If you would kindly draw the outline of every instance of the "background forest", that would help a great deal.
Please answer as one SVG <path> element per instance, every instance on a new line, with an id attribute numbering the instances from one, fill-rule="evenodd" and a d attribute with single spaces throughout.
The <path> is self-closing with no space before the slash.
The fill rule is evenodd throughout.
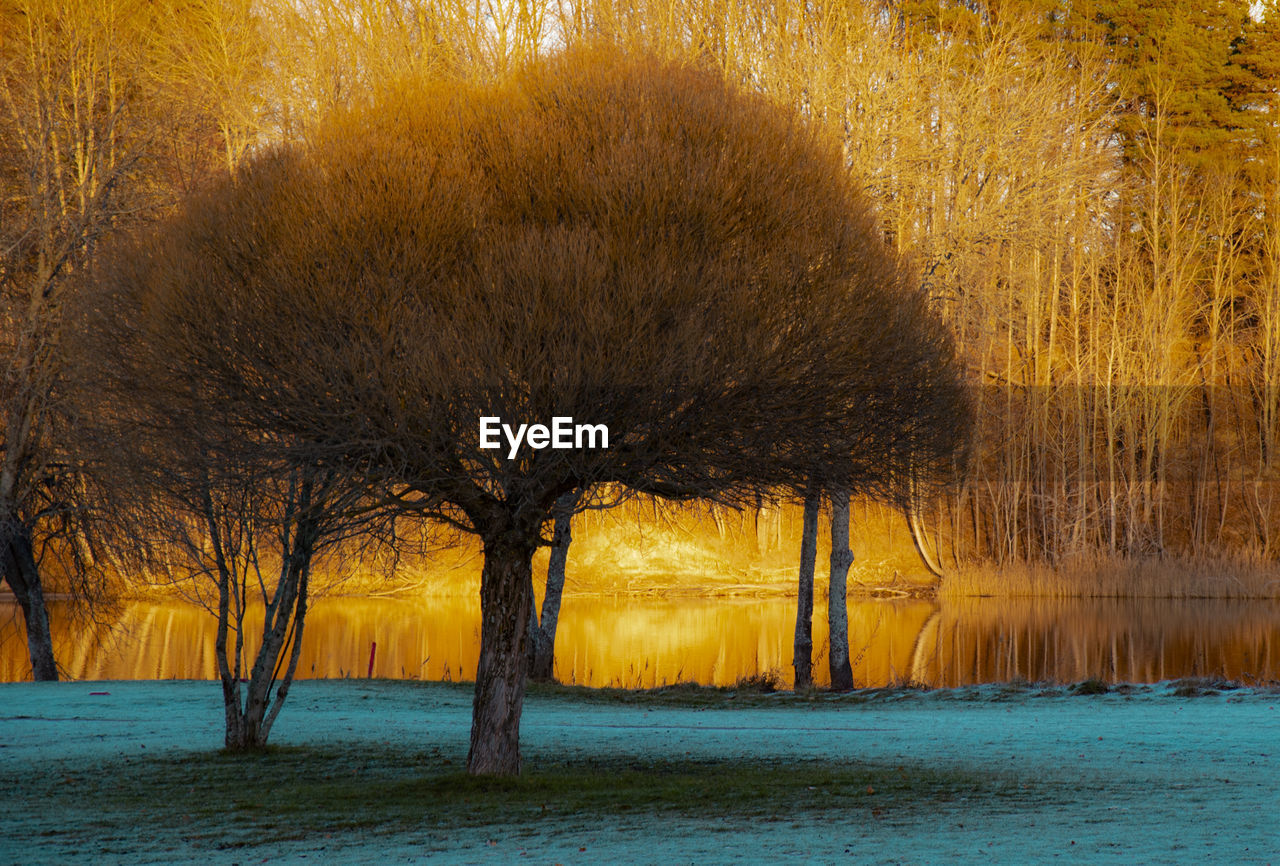
<path id="1" fill-rule="evenodd" d="M 62 404 L 59 316 L 76 281 L 109 235 L 162 217 L 184 195 L 270 142 L 302 138 L 325 113 L 401 78 L 485 78 L 586 36 L 676 56 L 698 56 L 741 84 L 798 109 L 841 141 L 849 170 L 877 204 L 883 236 L 906 257 L 956 333 L 978 401 L 979 438 L 963 484 L 944 500 L 907 503 L 912 532 L 934 570 L 969 580 L 960 588 L 983 592 L 1010 575 L 1132 569 L 1153 558 L 1230 567 L 1237 594 L 1268 595 L 1280 500 L 1280 296 L 1280 6 L 1269 2 L 921 3 L 587 0 L 578 4 L 456 0 L 0 0 L 0 425 L 0 522 L 8 576 L 38 567 L 61 582 L 92 582 L 109 553 L 96 543 L 91 498 L 73 470 L 74 417 Z"/>

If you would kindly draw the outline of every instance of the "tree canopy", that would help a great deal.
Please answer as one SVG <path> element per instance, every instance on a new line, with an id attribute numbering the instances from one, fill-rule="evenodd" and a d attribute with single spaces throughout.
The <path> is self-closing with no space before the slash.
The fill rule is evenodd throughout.
<path id="1" fill-rule="evenodd" d="M 157 373 L 198 391 L 211 419 L 293 464 L 342 467 L 385 487 L 385 502 L 477 533 L 484 543 L 483 625 L 470 765 L 472 772 L 515 772 L 531 597 L 530 560 L 558 497 L 603 484 L 666 497 L 728 501 L 820 484 L 888 498 L 947 474 L 963 444 L 967 405 L 947 330 L 877 235 L 869 210 L 844 171 L 839 152 L 796 115 L 695 65 L 586 47 L 531 64 L 502 82 L 459 87 L 412 83 L 330 117 L 311 142 L 250 159 L 236 177 L 192 200 L 155 237 L 137 245 L 97 302 L 131 346 L 164 345 Z M 507 451 L 482 447 L 480 418 L 549 425 L 556 416 L 609 428 L 609 447 Z M 238 440 L 221 434 L 203 445 L 212 454 Z"/>

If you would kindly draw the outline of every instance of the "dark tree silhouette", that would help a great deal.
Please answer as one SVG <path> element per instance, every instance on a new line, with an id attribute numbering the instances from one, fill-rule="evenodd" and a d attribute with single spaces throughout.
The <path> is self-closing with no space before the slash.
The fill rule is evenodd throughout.
<path id="1" fill-rule="evenodd" d="M 310 248 L 307 236 L 289 237 L 287 230 L 308 231 L 276 210 L 290 206 L 281 183 L 300 193 L 308 189 L 297 153 L 256 161 L 246 184 L 225 183 L 190 199 L 180 213 L 161 228 L 119 241 L 107 251 L 68 304 L 65 391 L 75 417 L 80 476 L 90 491 L 97 523 L 120 564 L 169 582 L 217 617 L 215 655 L 224 700 L 227 749 L 250 750 L 265 747 L 299 663 L 316 559 L 334 550 L 348 557 L 379 541 L 386 511 L 370 507 L 366 474 L 312 427 L 300 430 L 272 411 L 251 411 L 244 401 L 271 400 L 271 387 L 245 355 L 265 348 L 240 344 L 245 337 L 275 340 L 272 349 L 290 353 L 309 344 L 314 321 L 271 318 L 288 312 L 263 302 L 233 267 L 246 246 L 265 241 L 277 249 Z M 277 261 L 282 287 L 295 292 L 308 279 L 295 262 Z"/>
<path id="2" fill-rule="evenodd" d="M 468 769 L 479 775 L 520 771 L 519 724 L 529 660 L 533 557 L 564 494 L 605 490 L 743 504 L 815 484 L 856 493 L 886 493 L 952 465 L 967 411 L 947 333 L 882 242 L 836 151 L 797 116 L 696 66 L 584 48 L 530 65 L 496 84 L 406 85 L 327 120 L 309 145 L 250 160 L 237 180 L 192 203 L 167 229 L 163 264 L 139 281 L 118 282 L 155 334 L 170 332 L 200 362 L 191 368 L 217 418 L 231 429 L 271 432 L 283 458 L 336 467 L 385 485 L 385 503 L 476 534 L 483 543 L 482 625 Z M 495 417 L 514 427 L 564 418 L 609 429 L 608 447 L 483 447 L 480 419 Z"/>

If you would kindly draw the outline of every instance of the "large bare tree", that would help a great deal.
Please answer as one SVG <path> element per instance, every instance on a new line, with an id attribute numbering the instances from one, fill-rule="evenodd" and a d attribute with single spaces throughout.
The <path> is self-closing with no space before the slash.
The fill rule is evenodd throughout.
<path id="1" fill-rule="evenodd" d="M 149 218 L 172 199 L 172 190 L 207 160 L 202 134 L 208 119 L 185 107 L 189 90 L 163 73 L 177 47 L 168 32 L 183 4 L 121 2 L 117 0 L 12 0 L 0 4 L 0 275 L 0 572 L 20 603 L 24 615 L 34 679 L 51 680 L 57 677 L 44 598 L 47 576 L 37 564 L 61 559 L 61 570 L 74 578 L 57 588 L 83 598 L 98 591 L 86 554 L 83 487 L 76 477 L 61 400 L 62 348 L 58 343 L 59 321 L 75 276 L 91 262 L 100 243 L 114 231 Z"/>
<path id="2" fill-rule="evenodd" d="M 168 228 L 164 267 L 114 286 L 201 357 L 195 378 L 210 396 L 209 412 L 233 429 L 278 431 L 288 441 L 307 443 L 307 456 L 386 483 L 388 503 L 478 535 L 484 547 L 481 638 L 468 769 L 477 774 L 517 774 L 532 597 L 531 561 L 564 494 L 601 489 L 737 503 L 805 488 L 811 480 L 864 493 L 898 489 L 907 473 L 950 467 L 968 411 L 946 331 L 884 245 L 833 148 L 793 113 L 734 88 L 710 70 L 589 47 L 531 64 L 494 84 L 409 85 L 326 120 L 309 146 L 249 160 L 237 179 L 187 208 Z M 608 428 L 608 437 L 554 449 L 536 429 L 518 446 L 489 447 L 481 428 L 486 417 L 511 425 L 552 425 L 557 417 Z"/>

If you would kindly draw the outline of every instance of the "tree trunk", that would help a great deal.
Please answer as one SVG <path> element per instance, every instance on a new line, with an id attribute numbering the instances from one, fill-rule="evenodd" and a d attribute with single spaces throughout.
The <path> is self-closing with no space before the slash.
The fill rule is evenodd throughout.
<path id="1" fill-rule="evenodd" d="M 219 535 L 214 534 L 212 543 L 217 560 L 219 599 L 217 627 L 215 641 L 215 656 L 221 682 L 224 701 L 225 728 L 224 745 L 227 750 L 240 750 L 245 740 L 241 699 L 240 676 L 240 656 L 239 649 L 243 633 L 243 610 L 238 604 L 236 620 L 237 648 L 234 665 L 229 661 L 227 653 L 227 640 L 230 629 L 232 587 L 230 574 L 222 554 Z"/>
<path id="2" fill-rule="evenodd" d="M 6 526 L 0 528 L 0 540 L 3 544 L 3 573 L 23 612 L 34 681 L 57 681 L 59 677 L 52 646 L 51 634 L 40 575 L 35 561 L 30 531 L 17 520 L 8 520 Z"/>
<path id="3" fill-rule="evenodd" d="M 537 537 L 530 537 L 509 526 L 484 534 L 484 561 L 481 584 L 481 640 L 475 687 L 470 749 L 467 760 L 468 772 L 473 775 L 515 776 L 520 773 L 519 726 L 528 668 L 528 637 L 532 603 L 532 557 L 537 545 Z"/>
<path id="4" fill-rule="evenodd" d="M 280 571 L 280 578 L 265 609 L 262 640 L 251 669 L 242 705 L 241 701 L 240 664 L 241 636 L 244 628 L 244 606 L 237 602 L 235 613 L 236 647 L 234 665 L 227 656 L 227 637 L 231 594 L 244 592 L 236 585 L 222 549 L 216 521 L 210 520 L 219 572 L 219 621 L 215 644 L 223 694 L 226 725 L 224 747 L 231 751 L 245 751 L 265 748 L 274 722 L 287 696 L 299 661 L 309 597 L 309 571 L 314 550 L 320 534 L 316 521 L 303 517 L 295 523 Z M 298 508 L 304 509 L 310 505 L 310 483 L 304 483 Z M 286 650 L 290 656 L 282 673 L 281 660 Z"/>
<path id="5" fill-rule="evenodd" d="M 929 553 L 925 531 L 921 524 L 919 514 L 913 504 L 907 504 L 904 511 L 913 544 L 922 562 L 926 568 L 935 578 L 942 580 L 944 576 L 940 563 Z"/>
<path id="6" fill-rule="evenodd" d="M 812 687 L 812 622 L 814 598 L 814 577 L 817 543 L 817 526 L 820 498 L 817 490 L 811 490 L 806 497 L 804 504 L 801 553 L 799 569 L 797 614 L 794 639 L 793 662 L 795 673 L 795 689 Z"/>
<path id="7" fill-rule="evenodd" d="M 263 639 L 250 672 L 250 678 L 245 699 L 243 723 L 243 740 L 239 748 L 255 749 L 265 747 L 269 729 L 263 724 L 272 700 L 272 688 L 275 683 L 279 661 L 286 646 L 301 640 L 299 615 L 305 615 L 306 601 L 304 578 L 305 572 L 291 559 L 281 570 L 281 579 L 265 612 Z M 277 701 L 282 697 L 277 693 Z"/>
<path id="8" fill-rule="evenodd" d="M 531 636 L 531 650 L 530 677 L 536 681 L 549 681 L 553 680 L 554 656 L 554 647 L 564 583 L 568 551 L 572 540 L 572 510 L 577 502 L 577 492 L 563 495 L 557 502 L 556 513 L 540 622 L 530 616 Z"/>
<path id="9" fill-rule="evenodd" d="M 847 604 L 846 599 L 847 575 L 854 558 L 849 545 L 850 500 L 849 493 L 841 491 L 832 494 L 831 541 L 828 617 L 830 650 L 829 661 L 831 687 L 836 690 L 853 689 L 853 683 L 849 653 Z"/>
<path id="10" fill-rule="evenodd" d="M 288 664 L 278 683 L 274 702 L 270 703 L 265 717 L 261 722 L 259 728 L 260 745 L 265 746 L 269 734 L 286 698 L 295 674 L 300 657 L 309 597 L 309 577 L 312 554 L 316 535 L 313 531 L 303 549 L 305 551 L 291 567 L 298 572 L 295 578 L 298 587 L 293 616 L 291 641 L 285 644 L 290 648 L 290 656 Z"/>

